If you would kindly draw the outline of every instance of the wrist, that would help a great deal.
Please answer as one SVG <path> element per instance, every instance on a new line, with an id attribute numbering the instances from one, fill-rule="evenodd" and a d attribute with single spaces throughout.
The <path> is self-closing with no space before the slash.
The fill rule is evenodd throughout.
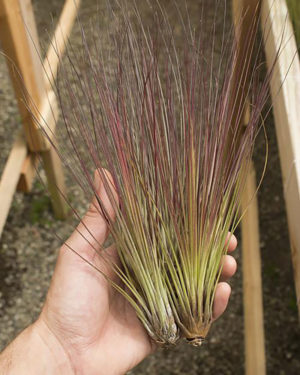
<path id="1" fill-rule="evenodd" d="M 45 322 L 37 321 L 22 332 L 5 350 L 0 356 L 0 373 L 6 375 L 36 375 L 34 374 L 43 375 L 57 375 L 61 374 L 66 375 L 74 375 L 74 372 L 70 363 L 68 356 L 59 342 L 44 323 Z"/>

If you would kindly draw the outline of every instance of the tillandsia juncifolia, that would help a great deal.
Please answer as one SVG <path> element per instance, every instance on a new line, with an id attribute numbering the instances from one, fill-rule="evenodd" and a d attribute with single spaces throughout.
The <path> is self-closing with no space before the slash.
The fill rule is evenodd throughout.
<path id="1" fill-rule="evenodd" d="M 82 48 L 76 51 L 71 44 L 67 47 L 66 58 L 61 62 L 55 87 L 64 125 L 66 140 L 64 149 L 58 147 L 58 138 L 48 133 L 49 139 L 77 184 L 87 196 L 95 195 L 94 206 L 106 220 L 121 263 L 110 263 L 122 284 L 109 281 L 130 303 L 151 338 L 161 345 L 175 344 L 182 337 L 194 345 L 200 345 L 206 336 L 213 319 L 213 302 L 221 270 L 221 260 L 227 249 L 228 233 L 234 231 L 240 219 L 240 200 L 253 150 L 255 139 L 263 122 L 261 113 L 268 99 L 268 85 L 272 71 L 261 75 L 264 65 L 259 58 L 263 39 L 256 40 L 258 32 L 258 7 L 254 13 L 241 45 L 237 43 L 234 30 L 241 30 L 244 20 L 242 15 L 235 28 L 228 24 L 228 1 L 201 2 L 197 5 L 197 16 L 192 18 L 185 1 L 183 6 L 172 0 L 171 5 L 177 24 L 172 23 L 162 1 L 149 2 L 145 1 L 136 3 L 131 1 L 109 4 L 110 21 L 104 34 L 100 19 L 87 31 L 81 24 Z M 97 192 L 92 175 L 94 169 L 103 182 L 115 214 L 113 221 Z M 248 124 L 244 128 L 242 121 L 247 103 L 251 108 Z M 141 3 L 147 8 L 147 17 L 140 11 Z M 106 170 L 110 171 L 111 181 L 108 183 Z"/>

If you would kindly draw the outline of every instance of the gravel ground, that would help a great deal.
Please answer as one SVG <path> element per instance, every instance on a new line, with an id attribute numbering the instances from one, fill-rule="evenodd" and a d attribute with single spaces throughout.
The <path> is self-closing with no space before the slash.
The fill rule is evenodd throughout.
<path id="1" fill-rule="evenodd" d="M 65 222 L 53 220 L 49 199 L 45 193 L 42 184 L 37 181 L 30 195 L 16 194 L 13 203 L 1 241 L 0 250 L 0 349 L 5 347 L 18 333 L 38 316 L 47 291 L 53 270 L 59 245 L 70 234 L 75 222 L 71 217 Z M 273 122 L 271 117 L 267 124 L 270 152 L 267 172 L 261 189 L 258 196 L 260 213 L 261 243 L 267 363 L 268 374 L 293 375 L 300 374 L 300 337 L 286 220 L 278 155 Z M 242 265 L 241 253 L 238 248 L 235 254 L 239 267 L 236 275 L 231 283 L 232 294 L 229 306 L 223 317 L 213 325 L 209 337 L 200 350 L 187 345 L 180 345 L 171 350 L 161 350 L 148 358 L 129 374 L 190 374 L 244 374 L 243 323 L 242 285 L 241 269 Z M 19 118 L 4 59 L 0 56 L 0 139 L 1 145 L 0 170 L 2 170 L 15 134 L 19 126 Z M 54 23 L 63 5 L 63 0 L 35 0 L 34 3 L 39 31 L 44 45 L 47 41 L 46 30 L 51 34 L 51 13 Z M 86 207 L 86 203 L 78 189 L 72 185 L 67 175 L 70 197 L 79 212 L 83 213 Z M 81 18 L 85 24 L 97 9 L 96 1 L 84 0 L 81 12 Z M 262 170 L 264 150 L 264 139 L 260 137 L 257 144 L 255 160 L 258 171 Z M 196 18 L 199 9 L 198 1 L 187 0 Z M 80 37 L 79 31 L 76 27 L 72 35 L 72 44 L 75 45 Z"/>

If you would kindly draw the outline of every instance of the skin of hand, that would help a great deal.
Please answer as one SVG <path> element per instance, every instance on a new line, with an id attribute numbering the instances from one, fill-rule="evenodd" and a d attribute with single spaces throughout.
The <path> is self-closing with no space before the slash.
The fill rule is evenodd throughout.
<path id="1" fill-rule="evenodd" d="M 77 228 L 60 250 L 56 266 L 45 304 L 37 321 L 23 332 L 4 352 L 0 357 L 0 370 L 6 366 L 7 371 L 2 373 L 9 375 L 20 374 L 76 374 L 97 375 L 101 374 L 112 375 L 124 374 L 134 367 L 148 355 L 155 350 L 156 346 L 149 338 L 129 303 L 106 281 L 104 277 L 87 263 L 80 256 L 92 263 L 117 282 L 117 278 L 102 259 L 96 255 L 94 248 L 98 249 L 108 236 L 108 229 L 105 221 L 98 211 L 95 200 Z M 218 285 L 215 297 L 214 308 L 214 319 L 216 319 L 225 311 L 231 291 L 230 286 L 225 282 L 236 272 L 236 263 L 232 255 L 225 255 L 223 260 L 221 281 Z M 111 218 L 114 214 L 102 182 L 96 173 L 97 192 Z M 229 254 L 237 247 L 237 239 L 231 235 L 228 250 Z M 28 360 L 30 369 L 15 362 L 21 359 L 23 354 Z M 112 256 L 118 261 L 115 249 L 111 246 L 106 252 Z M 69 248 L 77 249 L 79 256 L 73 253 Z"/>

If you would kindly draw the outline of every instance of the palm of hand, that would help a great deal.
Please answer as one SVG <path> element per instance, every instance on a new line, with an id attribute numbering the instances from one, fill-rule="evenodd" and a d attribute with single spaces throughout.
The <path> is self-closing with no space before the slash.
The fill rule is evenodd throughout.
<path id="1" fill-rule="evenodd" d="M 138 363 L 154 349 L 154 345 L 148 337 L 131 306 L 104 278 L 101 274 L 97 272 L 88 264 L 64 247 L 62 247 L 52 284 L 41 317 L 56 337 L 60 341 L 71 360 L 72 365 L 79 373 L 94 374 L 99 374 L 99 369 L 106 374 L 123 374 Z"/>

